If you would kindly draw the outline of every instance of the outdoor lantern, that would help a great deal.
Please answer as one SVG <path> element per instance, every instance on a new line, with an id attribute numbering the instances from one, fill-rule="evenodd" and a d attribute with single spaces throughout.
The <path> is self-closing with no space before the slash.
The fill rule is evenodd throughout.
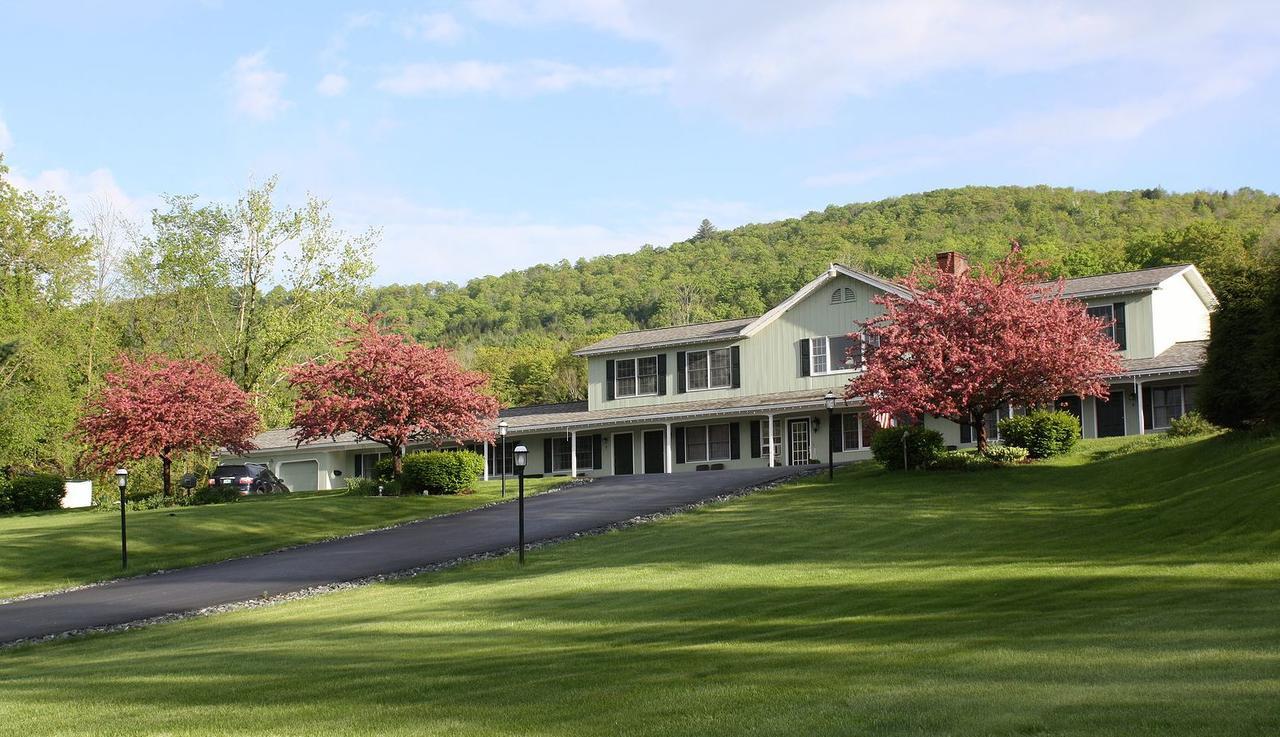
<path id="1" fill-rule="evenodd" d="M 525 505 L 524 482 L 524 472 L 528 458 L 528 450 L 524 444 L 520 443 L 513 450 L 514 461 L 519 481 L 518 494 L 518 560 L 520 565 L 524 565 L 525 557 Z"/>
<path id="2" fill-rule="evenodd" d="M 506 440 L 508 428 L 508 424 L 504 419 L 498 423 L 498 429 L 501 440 L 501 451 L 499 455 L 499 462 L 501 478 L 501 484 L 500 497 L 505 498 L 506 459 Z"/>
<path id="3" fill-rule="evenodd" d="M 498 423 L 499 435 L 503 437 L 507 436 L 508 424 L 505 420 Z"/>
<path id="4" fill-rule="evenodd" d="M 120 495 L 121 550 L 122 569 L 127 569 L 127 545 L 126 522 L 126 492 L 128 473 L 126 468 L 121 467 L 116 470 L 115 475 Z"/>
<path id="5" fill-rule="evenodd" d="M 834 409 L 837 397 L 832 391 L 828 391 L 824 397 L 826 409 L 830 411 Z"/>
<path id="6" fill-rule="evenodd" d="M 118 468 L 115 472 L 115 476 L 117 483 L 119 489 L 123 491 L 127 485 L 128 471 L 124 468 Z"/>
<path id="7" fill-rule="evenodd" d="M 833 412 L 836 402 L 836 396 L 833 392 L 829 390 L 824 397 L 827 414 L 828 436 L 829 440 L 828 445 L 828 466 L 829 480 L 834 480 L 834 457 L 836 450 L 836 428 L 833 423 Z"/>
<path id="8" fill-rule="evenodd" d="M 513 450 L 514 464 L 519 473 L 523 474 L 523 469 L 526 467 L 528 458 L 528 449 L 522 444 L 518 444 Z"/>

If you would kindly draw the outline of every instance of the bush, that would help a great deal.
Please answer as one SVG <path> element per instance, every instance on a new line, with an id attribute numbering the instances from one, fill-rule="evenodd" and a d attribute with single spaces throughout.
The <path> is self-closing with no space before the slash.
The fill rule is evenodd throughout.
<path id="1" fill-rule="evenodd" d="M 905 434 L 907 449 L 907 459 L 910 468 L 925 468 L 943 451 L 944 443 L 942 435 L 936 431 L 918 425 L 884 428 L 876 431 L 872 437 L 871 446 L 873 457 L 890 470 L 903 470 L 903 439 Z"/>
<path id="2" fill-rule="evenodd" d="M 376 496 L 378 493 L 378 483 L 376 480 L 359 477 L 350 477 L 345 480 L 348 495 L 357 496 Z"/>
<path id="3" fill-rule="evenodd" d="M 470 489 L 483 472 L 484 460 L 479 454 L 466 451 L 431 451 L 408 454 L 405 459 L 401 481 L 405 489 L 412 493 L 421 492 L 451 494 Z"/>
<path id="4" fill-rule="evenodd" d="M 995 465 L 992 461 L 976 453 L 967 451 L 942 451 L 928 465 L 929 470 L 942 471 L 971 471 L 989 468 Z"/>
<path id="5" fill-rule="evenodd" d="M 59 509 L 65 492 L 64 479 L 60 476 L 49 474 L 36 474 L 27 476 L 17 476 L 8 482 L 8 505 L 14 513 L 33 512 Z"/>
<path id="6" fill-rule="evenodd" d="M 5 477 L 0 477 L 0 514 L 4 514 L 14 512 L 10 486 L 8 481 Z"/>
<path id="7" fill-rule="evenodd" d="M 390 457 L 383 458 L 376 462 L 374 469 L 374 478 L 377 480 L 388 481 L 394 479 L 394 459 Z"/>
<path id="8" fill-rule="evenodd" d="M 988 446 L 984 454 L 985 458 L 995 463 L 1004 464 L 1016 463 L 1024 460 L 1028 457 L 1029 453 L 1027 449 L 1019 446 L 1006 444 L 997 444 Z"/>
<path id="9" fill-rule="evenodd" d="M 213 486 L 205 486 L 197 489 L 191 496 L 191 503 L 195 505 L 201 505 L 227 503 L 236 501 L 240 496 L 237 488 L 230 485 L 219 485 Z"/>
<path id="10" fill-rule="evenodd" d="M 1202 416 L 1199 412 L 1192 410 L 1181 417 L 1171 420 L 1167 434 L 1174 437 L 1188 437 L 1209 434 L 1216 431 L 1217 427 Z"/>
<path id="11" fill-rule="evenodd" d="M 1067 452 L 1076 444 L 1080 437 L 1080 421 L 1069 412 L 1037 410 L 1025 415 L 1011 417 L 1000 420 L 998 426 L 1001 438 L 1009 445 L 1025 448 L 1030 458 L 1045 458 Z"/>

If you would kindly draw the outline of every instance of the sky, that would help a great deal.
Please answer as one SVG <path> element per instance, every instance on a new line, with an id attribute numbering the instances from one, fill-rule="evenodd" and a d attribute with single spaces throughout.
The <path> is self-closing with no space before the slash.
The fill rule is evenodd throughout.
<path id="1" fill-rule="evenodd" d="M 282 199 L 297 204 L 310 192 L 327 200 L 338 224 L 350 231 L 381 228 L 375 283 L 463 280 L 531 265 L 665 245 L 689 237 L 704 217 L 723 228 L 796 216 L 826 207 L 954 186 L 1043 184 L 1093 189 L 1233 189 L 1244 186 L 1280 192 L 1280 12 L 1267 2 L 1068 2 L 897 0 L 891 2 L 627 0 L 494 0 L 366 3 L 139 0 L 114 3 L 6 0 L 0 10 L 0 152 L 19 186 L 62 194 L 78 218 L 103 200 L 143 225 L 166 192 L 231 202 L 244 187 L 279 174 Z"/>

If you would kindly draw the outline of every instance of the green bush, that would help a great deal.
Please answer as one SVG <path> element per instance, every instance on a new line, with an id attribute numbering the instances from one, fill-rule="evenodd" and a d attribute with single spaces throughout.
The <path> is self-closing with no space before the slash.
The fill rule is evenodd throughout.
<path id="1" fill-rule="evenodd" d="M 1192 410 L 1181 417 L 1171 420 L 1169 429 L 1167 434 L 1174 437 L 1188 437 L 1209 434 L 1216 431 L 1217 427 L 1202 416 L 1199 412 Z"/>
<path id="2" fill-rule="evenodd" d="M 355 496 L 376 496 L 378 493 L 378 482 L 372 479 L 357 477 L 350 477 L 345 480 L 348 495 Z"/>
<path id="3" fill-rule="evenodd" d="M 1045 458 L 1067 452 L 1076 444 L 1080 437 L 1080 421 L 1069 412 L 1037 410 L 1024 415 L 1001 419 L 998 424 L 1000 435 L 1006 444 L 1025 448 L 1030 458 Z"/>
<path id="4" fill-rule="evenodd" d="M 6 514 L 14 511 L 10 485 L 6 478 L 0 476 L 0 514 Z"/>
<path id="5" fill-rule="evenodd" d="M 394 479 L 394 459 L 389 457 L 378 460 L 374 467 L 374 478 L 378 480 L 388 481 Z"/>
<path id="6" fill-rule="evenodd" d="M 876 431 L 872 437 L 871 446 L 873 457 L 890 470 L 903 470 L 903 437 L 906 436 L 907 460 L 909 467 L 915 469 L 927 467 L 943 450 L 944 444 L 942 435 L 936 431 L 918 425 L 888 427 Z"/>
<path id="7" fill-rule="evenodd" d="M 199 487 L 191 496 L 191 502 L 195 505 L 201 505 L 227 503 L 235 501 L 240 497 L 238 488 L 231 485 L 220 485 Z"/>
<path id="8" fill-rule="evenodd" d="M 57 509 L 61 507 L 61 501 L 65 493 L 64 478 L 50 474 L 19 475 L 8 482 L 9 504 L 14 512 L 33 512 Z"/>
<path id="9" fill-rule="evenodd" d="M 995 465 L 992 461 L 974 452 L 956 450 L 958 451 L 943 451 L 932 459 L 927 466 L 930 470 L 939 471 L 971 471 L 989 468 Z"/>
<path id="10" fill-rule="evenodd" d="M 484 460 L 479 454 L 466 451 L 430 451 L 410 454 L 405 458 L 401 481 L 405 490 L 411 493 L 425 492 L 439 494 L 451 494 L 470 489 L 483 472 Z"/>
<path id="11" fill-rule="evenodd" d="M 988 446 L 984 455 L 990 461 L 1001 464 L 1010 464 L 1019 462 L 1024 460 L 1028 457 L 1029 453 L 1027 449 L 1019 446 L 1006 444 L 994 444 Z"/>

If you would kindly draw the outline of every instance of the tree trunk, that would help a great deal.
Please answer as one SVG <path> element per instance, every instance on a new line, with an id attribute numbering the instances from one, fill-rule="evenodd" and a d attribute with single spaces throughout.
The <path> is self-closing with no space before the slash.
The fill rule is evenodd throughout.
<path id="1" fill-rule="evenodd" d="M 401 477 L 403 468 L 403 460 L 404 456 L 403 451 L 403 446 L 395 448 L 392 452 L 393 460 L 393 478 L 398 481 Z"/>
<path id="2" fill-rule="evenodd" d="M 161 454 L 162 465 L 163 495 L 167 498 L 171 498 L 172 494 L 171 477 L 171 458 L 166 454 Z"/>
<path id="3" fill-rule="evenodd" d="M 985 414 L 981 415 L 975 415 L 976 422 L 974 424 L 974 428 L 977 440 L 977 449 L 980 454 L 985 454 L 988 446 L 987 430 L 985 419 Z"/>

